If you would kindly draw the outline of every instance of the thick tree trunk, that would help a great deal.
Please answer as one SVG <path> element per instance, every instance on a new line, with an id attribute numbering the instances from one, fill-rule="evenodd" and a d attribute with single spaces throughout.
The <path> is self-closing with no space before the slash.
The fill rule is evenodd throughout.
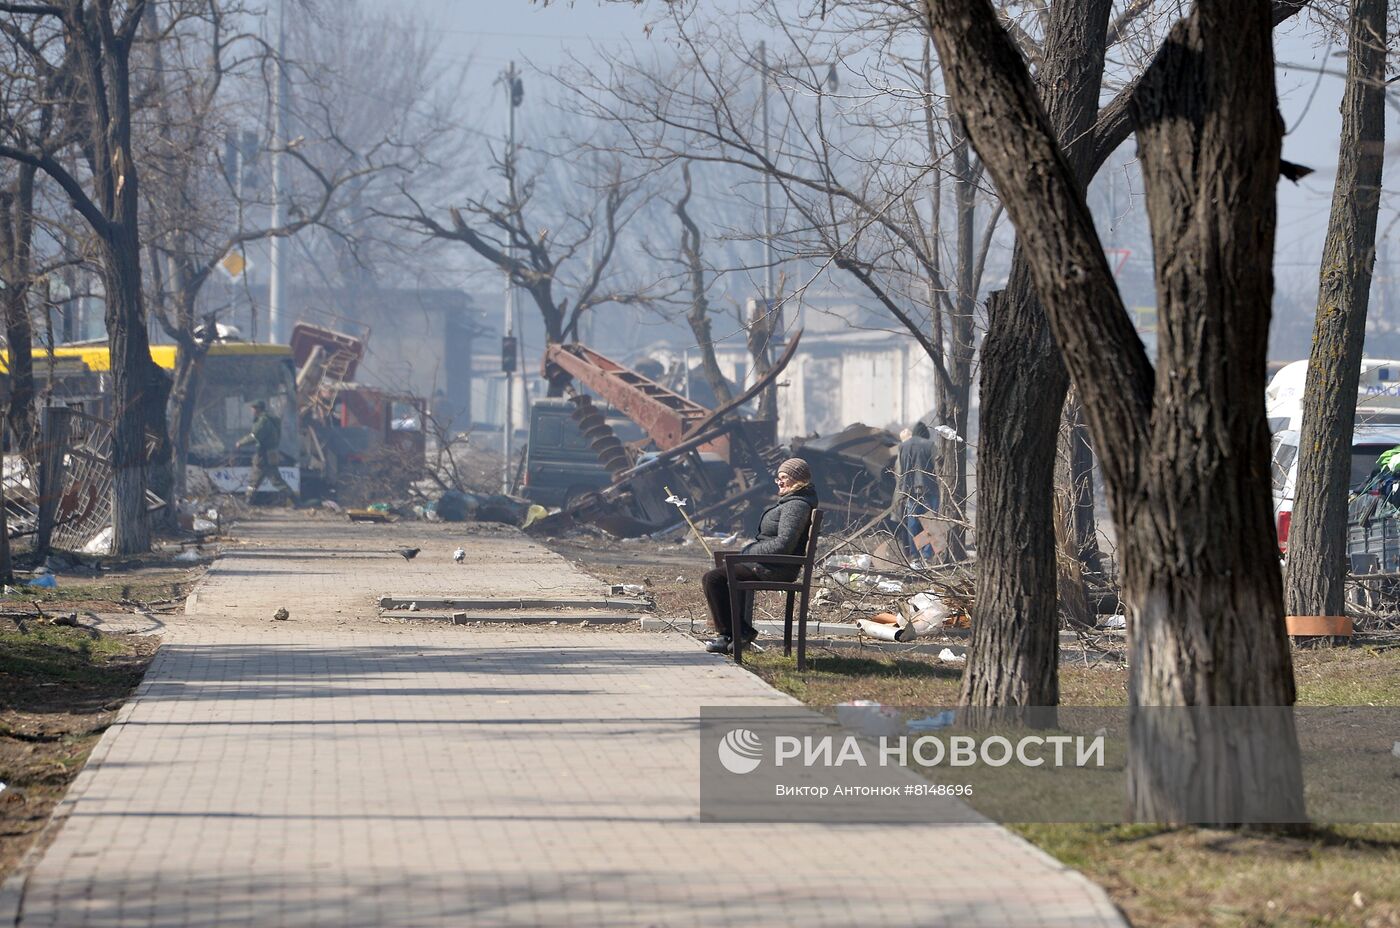
<path id="1" fill-rule="evenodd" d="M 1290 532 L 1286 587 L 1287 611 L 1294 615 L 1343 615 L 1345 609 L 1347 497 L 1356 401 L 1373 269 L 1384 156 L 1385 94 L 1386 0 L 1353 0 L 1348 26 L 1349 56 L 1338 164 L 1328 234 L 1323 254 L 1318 306 L 1304 396 L 1297 488 Z"/>
<path id="2" fill-rule="evenodd" d="M 1292 706 L 1295 694 L 1269 495 L 1269 433 L 1263 404 L 1282 123 L 1277 110 L 1270 5 L 1262 0 L 1203 0 L 1190 17 L 1173 28 L 1134 112 L 1155 258 L 1160 332 L 1153 424 L 1140 495 L 1120 500 L 1125 596 L 1135 611 L 1130 636 L 1130 706 Z M 1239 821 L 1230 810 L 1249 810 L 1255 790 L 1303 811 L 1301 772 L 1291 718 L 1244 738 L 1213 740 L 1196 725 L 1158 724 L 1156 714 L 1136 714 L 1132 722 L 1129 785 L 1134 811 L 1147 820 L 1181 820 L 1183 810 L 1205 810 L 1205 820 Z M 1178 763 L 1195 752 L 1195 775 L 1183 778 Z"/>
<path id="3" fill-rule="evenodd" d="M 1068 380 L 1032 282 L 1030 265 L 1018 235 L 1007 291 L 988 303 L 988 332 L 982 343 L 978 463 L 978 593 L 972 645 L 960 695 L 965 704 L 984 707 L 1049 706 L 1058 704 L 1058 621 L 1053 493 L 1054 453 L 1061 408 Z M 1038 84 L 1054 130 L 1087 176 L 1086 129 L 1093 124 L 1101 85 L 1110 0 L 1054 4 Z"/>
<path id="4" fill-rule="evenodd" d="M 170 429 L 173 436 L 170 461 L 174 494 L 178 499 L 187 493 L 187 469 L 194 414 L 201 389 L 205 350 L 192 338 L 180 344 L 170 398 L 169 407 L 171 416 Z"/>
<path id="5" fill-rule="evenodd" d="M 1200 0 L 1189 18 L 1175 26 L 1132 99 L 1157 264 L 1161 377 L 1156 377 L 1118 294 L 1073 166 L 1055 143 L 1055 127 L 1040 106 L 1023 61 L 985 0 L 925 0 L 951 95 L 1015 225 L 1057 342 L 1083 399 L 1122 541 L 1125 599 L 1130 609 L 1130 708 L 1129 797 L 1135 815 L 1157 821 L 1242 822 L 1267 801 L 1273 820 L 1302 820 L 1301 770 L 1291 716 L 1278 712 L 1265 723 L 1221 735 L 1206 716 L 1149 712 L 1144 707 L 1289 707 L 1294 698 L 1289 651 L 1283 627 L 1281 585 L 1269 523 L 1268 436 L 1263 407 L 1264 357 L 1272 291 L 1272 258 L 1281 129 L 1273 88 L 1272 10 L 1265 0 Z"/>
<path id="6" fill-rule="evenodd" d="M 149 550 L 151 530 L 147 519 L 145 493 L 148 484 L 146 444 L 147 426 L 158 436 L 166 435 L 165 404 L 168 394 L 168 380 L 151 359 L 142 296 L 138 241 L 133 218 L 131 226 L 113 226 L 111 236 L 103 241 L 103 274 L 106 304 L 106 320 L 113 374 L 114 410 L 112 457 L 114 470 L 113 493 L 114 554 L 133 554 Z"/>
<path id="7" fill-rule="evenodd" d="M 31 455 L 37 432 L 32 344 L 33 335 L 28 306 L 28 295 L 31 283 L 34 184 L 36 167 L 21 163 L 16 170 L 17 177 L 14 191 L 0 195 L 0 253 L 6 286 L 2 294 L 8 351 L 9 403 L 5 414 L 15 445 L 13 449 L 26 456 Z"/>
<path id="8" fill-rule="evenodd" d="M 1054 455 L 1059 405 L 1068 381 L 1031 287 L 1029 271 L 1018 249 L 1007 291 L 997 291 L 987 302 L 988 330 L 982 345 L 981 411 L 978 450 L 977 594 L 971 647 L 962 682 L 961 702 L 969 706 L 991 708 L 1055 706 L 1059 703 L 1058 671 L 1055 534 L 1052 508 Z"/>

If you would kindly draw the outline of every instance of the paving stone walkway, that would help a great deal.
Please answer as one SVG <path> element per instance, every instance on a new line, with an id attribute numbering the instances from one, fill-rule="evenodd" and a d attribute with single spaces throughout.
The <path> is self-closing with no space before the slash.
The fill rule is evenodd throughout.
<path id="1" fill-rule="evenodd" d="M 378 593 L 429 591 L 462 595 L 595 594 L 600 583 L 513 531 L 477 532 L 466 539 L 467 565 L 451 563 L 462 529 L 419 525 L 372 529 L 285 517 L 238 527 L 247 543 L 225 553 L 196 592 L 190 614 L 171 622 L 148 677 L 100 743 L 60 810 L 60 831 L 24 884 L 16 924 L 31 926 L 175 926 L 814 925 L 1081 926 L 1122 924 L 1101 889 L 992 824 L 845 826 L 701 823 L 698 818 L 698 708 L 703 705 L 787 705 L 790 700 L 682 636 L 574 627 L 496 629 L 379 622 L 373 602 Z M 424 547 L 410 564 L 390 552 L 401 542 Z M 280 605 L 293 614 L 287 623 L 269 620 Z"/>

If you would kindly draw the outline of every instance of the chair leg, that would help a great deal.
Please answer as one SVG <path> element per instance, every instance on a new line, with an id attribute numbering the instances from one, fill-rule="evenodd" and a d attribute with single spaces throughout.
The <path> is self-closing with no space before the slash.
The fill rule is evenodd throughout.
<path id="1" fill-rule="evenodd" d="M 794 605 L 796 595 L 793 591 L 786 592 L 786 603 L 784 633 L 784 656 L 790 656 L 792 652 Z"/>
<path id="2" fill-rule="evenodd" d="M 744 609 L 747 597 L 744 591 L 737 589 L 737 584 L 731 583 L 730 588 L 731 620 L 730 634 L 733 648 L 734 659 L 736 664 L 742 664 L 743 630 L 745 614 Z"/>
<path id="3" fill-rule="evenodd" d="M 808 610 L 808 594 L 805 589 L 801 595 L 801 601 L 798 616 L 797 670 L 802 671 L 806 669 L 806 641 Z"/>

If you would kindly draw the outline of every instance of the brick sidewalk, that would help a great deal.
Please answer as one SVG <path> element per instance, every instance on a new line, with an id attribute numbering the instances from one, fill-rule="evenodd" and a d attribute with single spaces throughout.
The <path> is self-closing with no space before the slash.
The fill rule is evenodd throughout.
<path id="1" fill-rule="evenodd" d="M 253 544 L 227 553 L 197 592 L 197 614 L 173 623 L 145 682 L 101 742 L 61 808 L 62 829 L 27 881 L 19 925 L 32 926 L 900 925 L 1121 925 L 1103 892 L 1002 829 L 984 824 L 921 826 L 718 825 L 698 822 L 698 706 L 790 704 L 757 678 L 703 652 L 682 636 L 565 627 L 517 630 L 383 624 L 374 619 L 373 594 L 427 591 L 495 595 L 547 588 L 559 595 L 597 593 L 598 583 L 516 533 L 480 533 L 467 541 L 469 567 L 458 568 L 446 554 L 460 541 L 441 527 L 397 527 L 382 534 L 286 520 L 240 528 Z M 411 565 L 384 557 L 401 537 L 425 548 Z M 719 865 L 739 854 L 745 862 L 742 886 L 719 879 Z M 268 622 L 277 605 L 287 605 L 293 621 Z"/>

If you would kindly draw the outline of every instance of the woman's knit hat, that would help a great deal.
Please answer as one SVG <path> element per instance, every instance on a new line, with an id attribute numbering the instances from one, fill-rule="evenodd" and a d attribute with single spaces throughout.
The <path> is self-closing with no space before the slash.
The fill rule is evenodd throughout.
<path id="1" fill-rule="evenodd" d="M 810 484 L 812 477 L 810 467 L 804 459 L 794 457 L 785 460 L 778 466 L 778 473 L 788 476 L 795 484 Z"/>

